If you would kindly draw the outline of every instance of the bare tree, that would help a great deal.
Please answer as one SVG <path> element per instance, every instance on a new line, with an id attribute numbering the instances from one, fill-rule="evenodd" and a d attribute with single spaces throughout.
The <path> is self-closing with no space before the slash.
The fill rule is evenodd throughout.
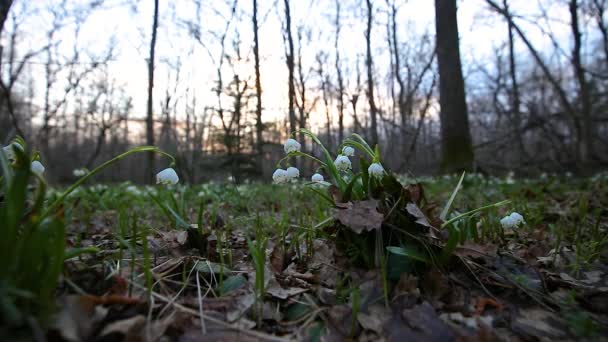
<path id="1" fill-rule="evenodd" d="M 578 98 L 579 106 L 578 110 L 580 113 L 582 124 L 578 152 L 581 163 L 586 167 L 594 153 L 593 150 L 593 126 L 591 114 L 592 106 L 591 108 L 590 88 L 587 80 L 587 76 L 582 63 L 581 53 L 582 45 L 581 41 L 582 35 L 579 24 L 579 2 L 576 0 L 570 0 L 569 7 L 573 40 L 574 41 L 572 53 L 572 66 L 578 85 Z"/>
<path id="2" fill-rule="evenodd" d="M 257 0 L 253 0 L 253 11 L 252 20 L 254 36 L 254 45 L 253 49 L 255 66 L 255 85 L 257 102 L 256 103 L 256 140 L 257 152 L 261 158 L 263 154 L 263 134 L 262 111 L 262 93 L 260 69 L 259 44 L 258 29 L 259 31 L 258 22 L 258 9 Z"/>
<path id="3" fill-rule="evenodd" d="M 27 16 L 27 8 L 23 4 L 23 12 L 18 14 L 12 11 L 11 22 L 12 23 L 11 32 L 8 38 L 9 43 L 7 53 L 9 58 L 4 61 L 4 53 L 0 54 L 0 108 L 6 107 L 14 131 L 18 134 L 24 136 L 24 131 L 22 128 L 20 120 L 14 100 L 15 95 L 14 90 L 15 86 L 21 77 L 25 67 L 31 59 L 45 51 L 47 48 L 47 45 L 35 50 L 31 50 L 24 54 L 18 62 L 17 57 L 17 42 L 21 39 L 20 35 L 20 31 L 23 21 Z M 3 48 L 0 52 L 4 52 Z"/>
<path id="4" fill-rule="evenodd" d="M 294 59 L 294 45 L 291 26 L 292 17 L 291 19 L 290 0 L 284 0 L 284 8 L 285 20 L 283 29 L 284 31 L 284 40 L 287 44 L 286 49 L 286 62 L 288 70 L 288 102 L 289 122 L 290 128 L 289 126 L 290 133 L 297 130 L 295 110 L 294 106 L 295 96 L 294 70 L 295 66 Z"/>
<path id="5" fill-rule="evenodd" d="M 8 16 L 8 13 L 13 3 L 13 0 L 0 0 L 0 37 L 3 31 L 5 22 Z"/>
<path id="6" fill-rule="evenodd" d="M 371 122 L 371 138 L 370 140 L 373 147 L 378 143 L 378 136 L 377 121 L 378 109 L 375 102 L 374 94 L 373 65 L 373 60 L 371 48 L 372 35 L 373 15 L 374 15 L 372 1 L 370 0 L 366 0 L 367 8 L 366 16 L 367 18 L 367 24 L 365 33 L 366 45 L 366 58 L 367 80 L 367 93 Z"/>
<path id="7" fill-rule="evenodd" d="M 344 138 L 344 96 L 345 90 L 344 81 L 342 73 L 342 68 L 340 56 L 340 49 L 339 45 L 341 26 L 340 20 L 341 12 L 340 0 L 336 0 L 335 3 L 336 7 L 335 24 L 335 40 L 334 44 L 335 54 L 335 64 L 337 80 L 337 94 L 336 94 L 338 101 L 338 141 L 342 142 Z"/>
<path id="8" fill-rule="evenodd" d="M 159 0 L 154 0 L 154 8 L 153 19 L 149 51 L 149 57 L 147 61 L 148 73 L 148 79 L 146 123 L 146 144 L 151 146 L 155 144 L 154 127 L 153 102 L 154 76 L 156 47 L 159 13 Z M 152 177 L 155 167 L 155 158 L 154 154 L 150 153 L 147 158 L 146 173 L 146 183 L 152 183 L 153 178 Z"/>
<path id="9" fill-rule="evenodd" d="M 474 157 L 469 128 L 467 108 L 462 70 L 460 59 L 456 0 L 435 0 L 436 45 L 440 82 L 440 89 L 442 158 L 441 169 L 445 172 L 453 172 L 459 170 L 472 170 Z"/>

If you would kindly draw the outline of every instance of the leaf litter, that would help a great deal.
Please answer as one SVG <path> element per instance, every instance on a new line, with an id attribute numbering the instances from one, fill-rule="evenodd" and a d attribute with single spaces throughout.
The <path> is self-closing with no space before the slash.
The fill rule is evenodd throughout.
<path id="1" fill-rule="evenodd" d="M 209 205 L 200 225 L 185 230 L 159 226 L 160 218 L 140 216 L 141 223 L 152 227 L 147 240 L 151 250 L 151 277 L 154 285 L 150 294 L 146 288 L 142 246 L 129 236 L 124 237 L 128 249 L 116 237 L 116 210 L 96 211 L 90 222 L 75 222 L 68 238 L 72 245 L 99 247 L 99 252 L 66 262 L 64 276 L 57 294 L 58 311 L 53 328 L 47 334 L 48 339 L 64 341 L 96 341 L 113 340 L 134 341 L 195 340 L 244 341 L 320 340 L 403 340 L 428 341 L 593 340 L 608 336 L 608 283 L 605 248 L 596 248 L 598 255 L 585 255 L 585 249 L 608 229 L 606 204 L 607 188 L 593 184 L 590 206 L 596 208 L 597 216 L 589 219 L 594 231 L 573 241 L 562 237 L 580 224 L 578 206 L 581 191 L 565 191 L 555 185 L 536 185 L 521 185 L 518 192 L 528 203 L 528 210 L 538 214 L 526 230 L 512 231 L 469 239 L 456 247 L 448 264 L 403 268 L 389 284 L 385 296 L 382 272 L 363 268 L 351 262 L 347 251 L 341 250 L 332 239 L 332 224 L 311 235 L 306 235 L 306 223 L 293 220 L 285 231 L 270 234 L 262 309 L 258 311 L 254 288 L 255 270 L 245 242 L 251 235 L 253 216 L 262 214 L 270 231 L 276 223 L 276 210 L 285 205 L 270 198 L 256 199 L 258 203 L 273 203 L 270 208 L 234 202 L 222 207 L 221 219 L 213 218 L 213 209 Z M 340 202 L 333 212 L 336 222 L 360 234 L 380 230 L 389 213 L 379 211 L 376 201 Z M 432 241 L 447 238 L 437 216 L 438 205 L 425 199 L 438 190 L 417 183 L 403 188 L 410 198 L 406 208 L 419 228 L 433 234 Z M 467 208 L 461 201 L 476 201 L 479 188 L 456 199 L 454 206 Z M 294 213 L 300 210 L 308 212 L 315 204 L 300 197 L 301 207 L 283 209 Z M 495 224 L 487 219 L 474 223 L 478 233 Z M 497 221 L 502 213 L 499 208 L 494 217 Z M 556 224 L 564 232 L 556 234 Z M 240 220 L 244 213 L 250 220 Z M 196 222 L 193 210 L 189 217 Z"/>

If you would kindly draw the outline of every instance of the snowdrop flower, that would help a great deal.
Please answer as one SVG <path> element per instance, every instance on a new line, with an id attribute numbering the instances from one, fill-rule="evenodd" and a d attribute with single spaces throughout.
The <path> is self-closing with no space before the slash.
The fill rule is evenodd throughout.
<path id="1" fill-rule="evenodd" d="M 166 168 L 158 173 L 156 176 L 156 184 L 174 185 L 178 183 L 179 182 L 179 178 L 177 174 L 173 168 Z"/>
<path id="2" fill-rule="evenodd" d="M 134 195 L 141 195 L 141 191 L 134 185 L 129 185 L 125 190 L 130 193 Z"/>
<path id="3" fill-rule="evenodd" d="M 288 167 L 286 170 L 286 172 L 288 179 L 294 181 L 298 178 L 300 174 L 298 169 L 294 167 Z"/>
<path id="4" fill-rule="evenodd" d="M 344 146 L 342 150 L 342 155 L 349 156 L 354 156 L 355 151 L 353 147 L 348 146 Z"/>
<path id="5" fill-rule="evenodd" d="M 13 163 L 14 162 L 16 158 L 13 146 L 16 148 L 18 148 L 23 151 L 23 147 L 19 143 L 15 142 L 3 147 L 3 151 L 9 162 Z"/>
<path id="6" fill-rule="evenodd" d="M 376 178 L 380 178 L 384 175 L 385 171 L 381 164 L 379 163 L 373 163 L 369 166 L 368 171 L 369 175 Z"/>
<path id="7" fill-rule="evenodd" d="M 88 172 L 89 171 L 85 168 L 79 168 L 81 169 L 77 169 L 73 170 L 73 175 L 76 177 L 80 177 L 85 176 Z"/>
<path id="8" fill-rule="evenodd" d="M 500 222 L 503 228 L 515 228 L 525 223 L 524 219 L 522 215 L 516 212 L 513 212 L 513 213 L 507 216 L 500 220 Z"/>
<path id="9" fill-rule="evenodd" d="M 287 183 L 287 182 L 289 179 L 288 175 L 286 170 L 282 169 L 277 169 L 273 174 L 272 178 L 275 183 L 280 184 Z"/>
<path id="10" fill-rule="evenodd" d="M 317 183 L 323 182 L 324 181 L 324 177 L 320 174 L 319 173 L 315 173 L 311 178 L 311 181 Z"/>
<path id="11" fill-rule="evenodd" d="M 32 172 L 33 172 L 40 176 L 44 173 L 45 169 L 45 168 L 42 164 L 42 163 L 36 160 L 31 162 L 31 166 L 30 167 Z"/>
<path id="12" fill-rule="evenodd" d="M 301 144 L 294 139 L 289 138 L 284 144 L 284 149 L 286 154 L 288 154 L 294 152 L 299 152 L 301 149 Z"/>
<path id="13" fill-rule="evenodd" d="M 350 169 L 352 165 L 351 166 L 351 162 L 347 156 L 343 155 L 339 155 L 335 160 L 334 163 L 336 167 L 339 171 L 346 171 Z"/>

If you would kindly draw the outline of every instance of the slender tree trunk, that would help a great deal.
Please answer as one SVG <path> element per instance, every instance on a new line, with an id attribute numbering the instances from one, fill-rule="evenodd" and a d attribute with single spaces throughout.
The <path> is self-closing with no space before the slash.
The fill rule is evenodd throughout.
<path id="1" fill-rule="evenodd" d="M 374 94 L 373 67 L 373 63 L 371 47 L 371 39 L 373 20 L 373 9 L 371 0 L 366 0 L 367 8 L 367 25 L 365 33 L 366 43 L 366 57 L 367 79 L 367 95 L 370 109 L 371 127 L 371 145 L 374 146 L 378 143 L 377 116 L 378 110 L 375 103 Z"/>
<path id="2" fill-rule="evenodd" d="M 435 0 L 436 44 L 440 81 L 440 90 L 442 157 L 441 168 L 443 172 L 451 172 L 472 169 L 474 157 L 469 127 L 465 90 L 460 58 L 456 0 Z"/>
<path id="3" fill-rule="evenodd" d="M 514 37 L 512 21 L 507 19 L 508 27 L 509 64 L 509 70 L 511 81 L 511 92 L 510 96 L 511 108 L 514 123 L 515 135 L 519 151 L 519 157 L 520 161 L 527 159 L 527 154 L 523 140 L 521 129 L 522 125 L 521 118 L 521 103 L 517 76 L 514 47 Z M 510 17 L 507 0 L 503 0 L 503 5 L 505 10 Z"/>
<path id="4" fill-rule="evenodd" d="M 260 70 L 259 45 L 258 26 L 258 19 L 257 14 L 258 10 L 257 5 L 257 0 L 253 0 L 253 19 L 252 17 L 254 36 L 254 49 L 253 47 L 255 66 L 255 82 L 257 103 L 256 104 L 256 141 L 257 151 L 261 163 L 263 155 L 263 134 L 262 111 L 262 92 Z"/>
<path id="5" fill-rule="evenodd" d="M 154 72 L 155 60 L 155 52 L 157 36 L 159 5 L 159 0 L 154 0 L 154 10 L 152 30 L 149 53 L 148 66 L 148 94 L 147 105 L 146 128 L 146 144 L 150 146 L 155 144 L 154 128 L 153 105 Z M 145 179 L 147 183 L 152 183 L 155 166 L 155 155 L 149 152 L 147 160 Z"/>
<path id="6" fill-rule="evenodd" d="M 582 118 L 582 127 L 578 150 L 578 154 L 583 167 L 587 165 L 593 153 L 593 130 L 591 116 L 591 103 L 589 87 L 586 77 L 584 68 L 582 64 L 581 51 L 582 47 L 581 38 L 582 35 L 580 30 L 578 13 L 579 5 L 577 0 L 570 0 L 569 7 L 571 18 L 571 26 L 574 43 L 572 54 L 572 64 L 579 88 L 580 115 Z"/>
<path id="7" fill-rule="evenodd" d="M 397 103 L 401 121 L 401 133 L 400 131 L 402 152 L 406 152 L 407 137 L 404 131 L 407 125 L 407 121 L 409 112 L 406 107 L 405 95 L 406 91 L 404 82 L 401 76 L 401 60 L 398 47 L 397 24 L 396 19 L 397 13 L 397 9 L 393 1 L 390 5 L 391 9 L 390 20 L 390 34 L 392 37 L 391 41 L 392 45 L 393 58 L 394 76 L 398 86 L 398 90 Z"/>
<path id="8" fill-rule="evenodd" d="M 3 31 L 4 25 L 8 15 L 8 13 L 13 3 L 13 0 L 0 0 L 0 37 Z"/>
<path id="9" fill-rule="evenodd" d="M 339 49 L 340 29 L 341 31 L 340 16 L 341 9 L 340 4 L 340 0 L 336 0 L 336 14 L 335 23 L 336 27 L 335 40 L 335 49 L 336 53 L 335 60 L 335 66 L 337 75 L 338 89 L 338 133 L 338 141 L 341 143 L 344 139 L 344 82 L 341 67 L 340 53 Z"/>
<path id="10" fill-rule="evenodd" d="M 297 130 L 296 122 L 296 118 L 294 106 L 295 98 L 294 69 L 294 47 L 291 26 L 290 0 L 284 0 L 285 12 L 285 32 L 288 45 L 287 49 L 286 60 L 287 65 L 288 69 L 288 91 L 289 105 L 288 109 L 289 115 L 289 129 L 291 133 Z"/>

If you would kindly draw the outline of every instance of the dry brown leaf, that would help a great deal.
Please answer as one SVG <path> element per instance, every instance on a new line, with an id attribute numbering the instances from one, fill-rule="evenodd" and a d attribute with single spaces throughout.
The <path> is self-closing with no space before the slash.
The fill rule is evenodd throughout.
<path id="1" fill-rule="evenodd" d="M 430 224 L 429 220 L 421 209 L 414 203 L 409 202 L 406 206 L 406 209 L 408 213 L 416 218 L 416 223 L 429 228 L 436 229 Z"/>
<path id="2" fill-rule="evenodd" d="M 101 306 L 90 296 L 70 295 L 60 299 L 61 305 L 61 310 L 58 315 L 54 326 L 55 330 L 67 341 L 81 341 L 88 340 L 95 329 L 96 325 L 104 319 L 109 310 Z"/>
<path id="3" fill-rule="evenodd" d="M 380 229 L 385 216 L 377 211 L 378 200 L 366 200 L 364 201 L 348 202 L 346 208 L 337 210 L 335 216 L 343 225 L 349 228 L 356 233 L 359 234 L 364 231 L 370 231 Z"/>

